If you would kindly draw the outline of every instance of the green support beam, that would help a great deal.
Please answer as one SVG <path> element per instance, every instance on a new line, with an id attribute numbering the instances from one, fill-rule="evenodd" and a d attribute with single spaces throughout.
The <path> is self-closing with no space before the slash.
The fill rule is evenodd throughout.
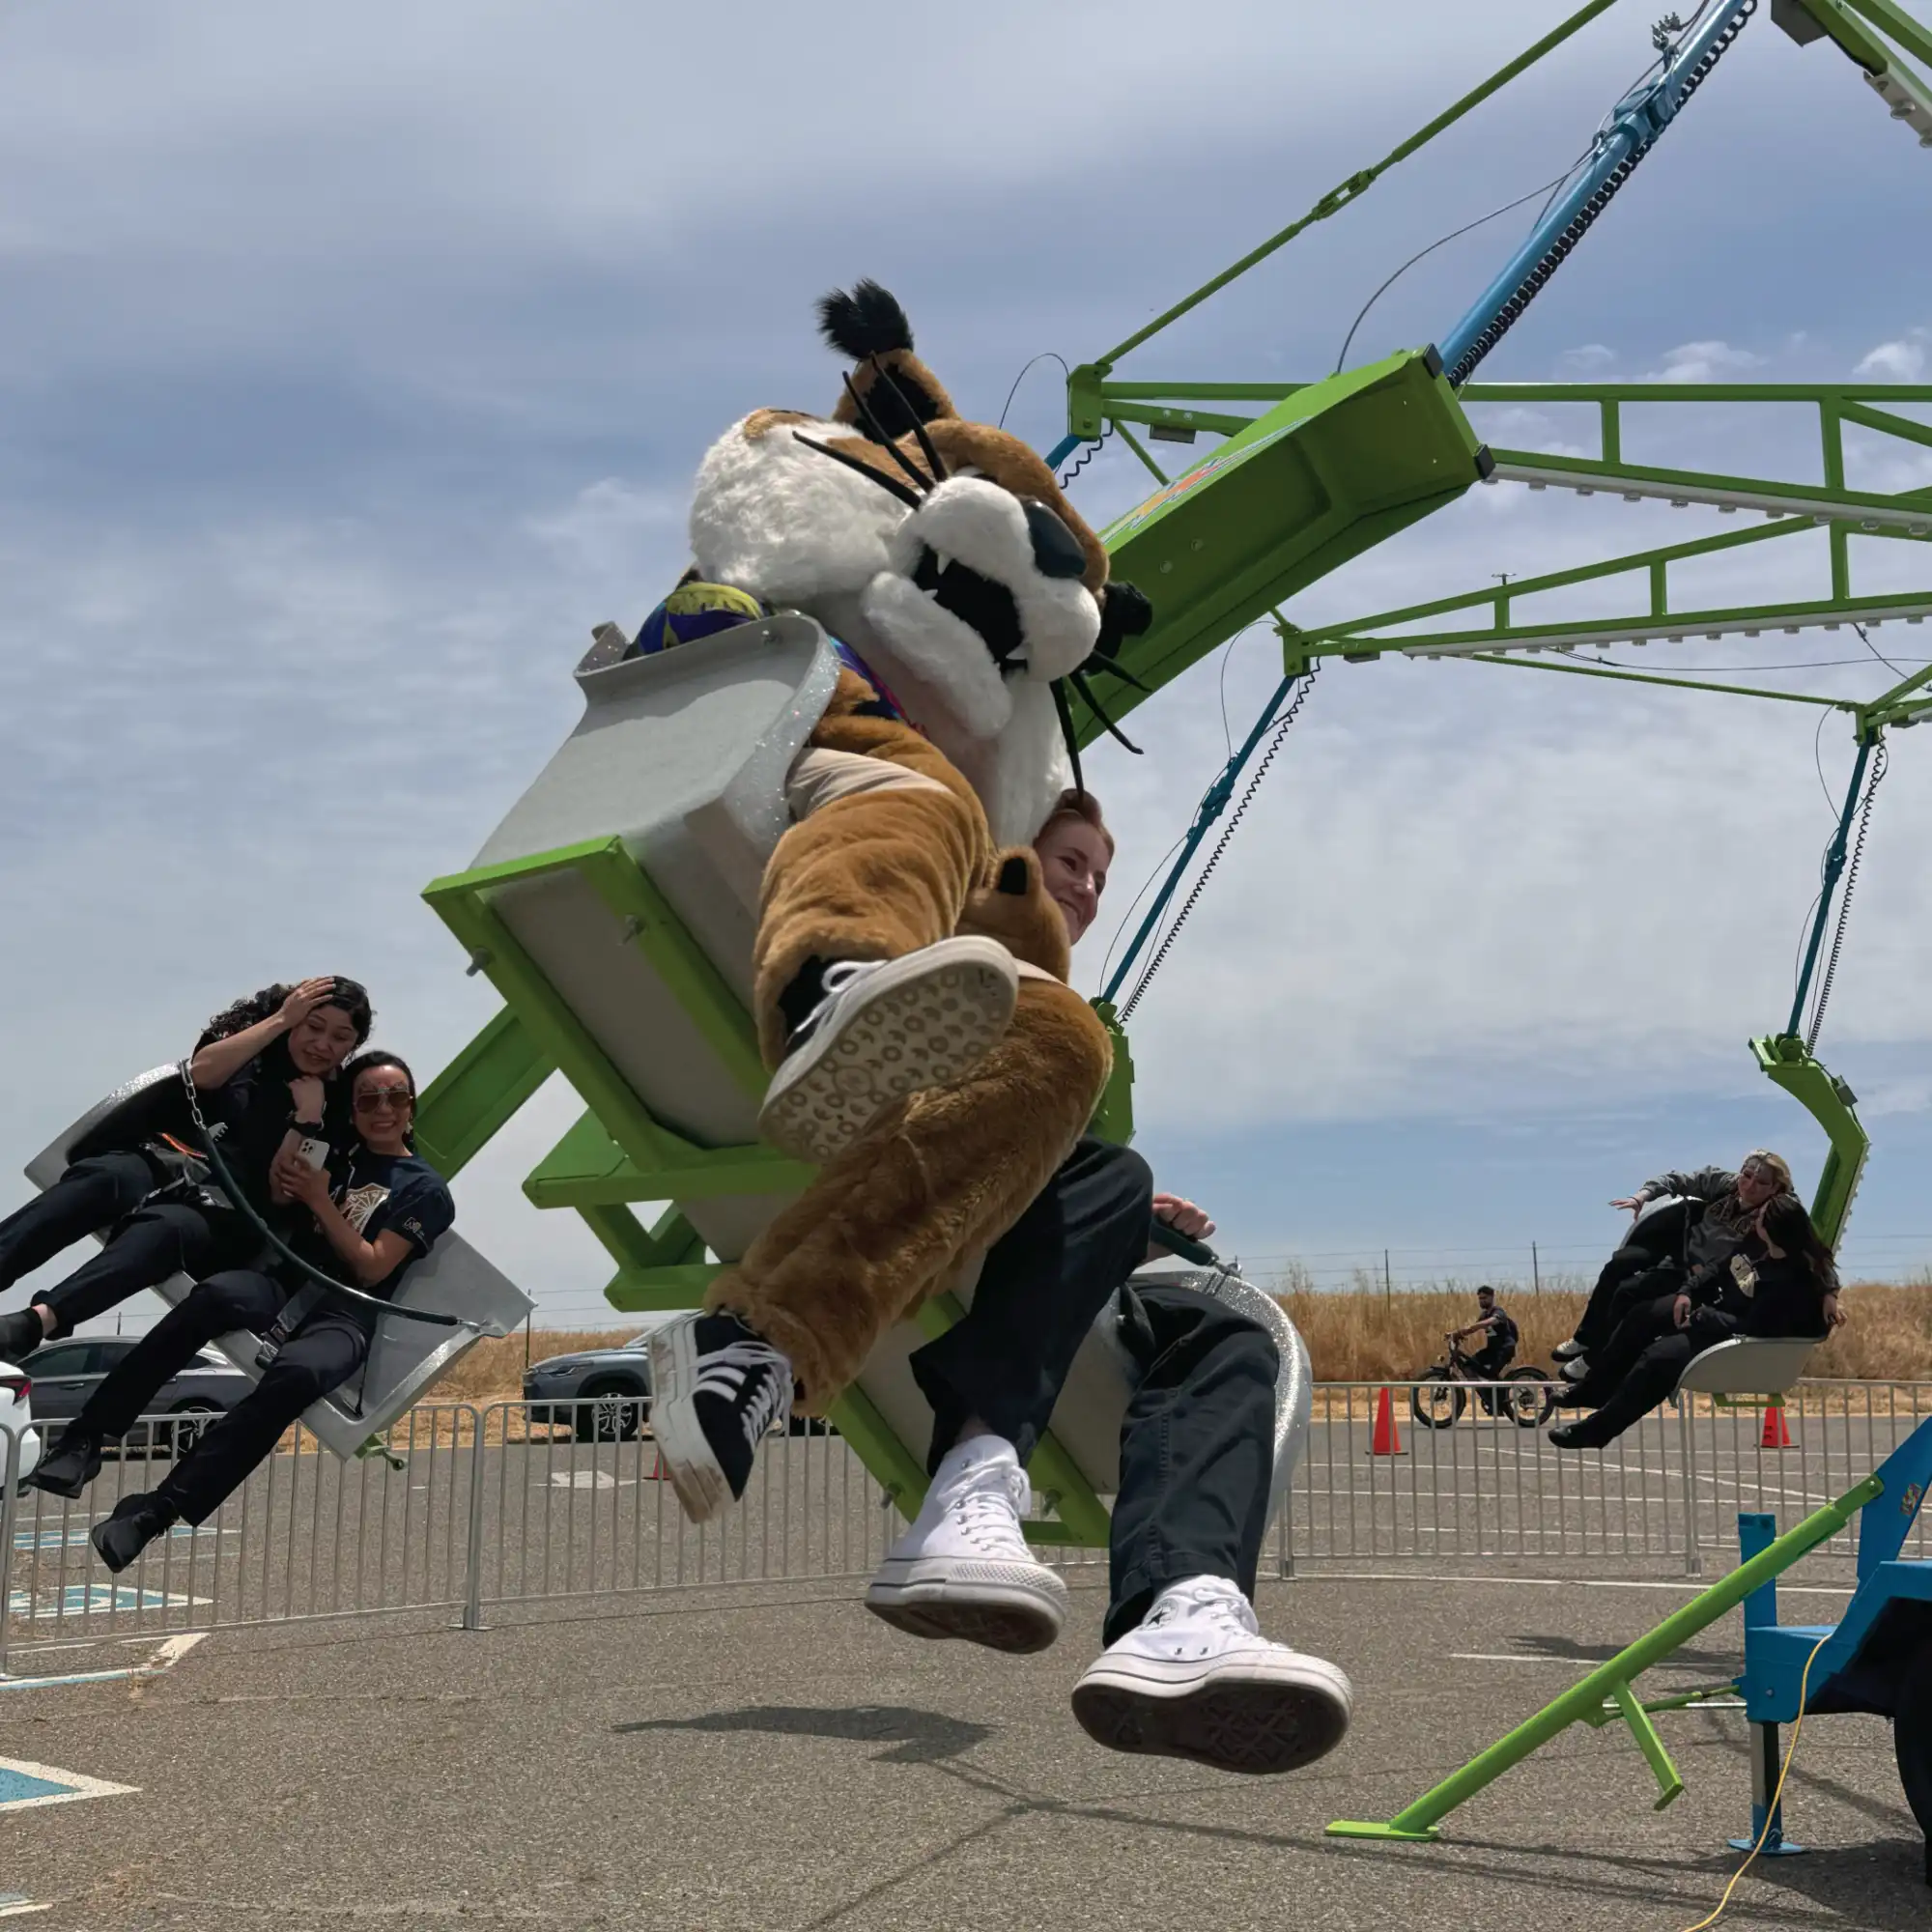
<path id="1" fill-rule="evenodd" d="M 1828 1247 L 1837 1247 L 1869 1152 L 1869 1137 L 1855 1113 L 1856 1098 L 1847 1084 L 1821 1065 L 1798 1037 L 1786 1035 L 1756 1037 L 1749 1043 L 1760 1067 L 1773 1082 L 1789 1093 L 1810 1113 L 1828 1138 L 1828 1152 L 1810 1210 L 1813 1223 Z"/>
<path id="2" fill-rule="evenodd" d="M 1742 1603 L 1744 1599 L 1846 1526 L 1855 1515 L 1883 1492 L 1883 1481 L 1874 1473 L 1835 1501 L 1819 1510 L 1657 1626 L 1387 1822 L 1337 1820 L 1325 1829 L 1333 1836 L 1427 1843 L 1438 1839 L 1441 1819 L 1575 1723 L 1596 1720 L 1607 1699 L 1614 1703 L 1629 1723 L 1660 1782 L 1660 1809 L 1683 1788 L 1631 1687 L 1635 1679 Z"/>
<path id="3" fill-rule="evenodd" d="M 508 1007 L 503 1009 L 440 1071 L 420 1095 L 413 1128 L 417 1151 L 445 1179 L 453 1178 L 537 1091 L 555 1068 L 554 1059 Z"/>

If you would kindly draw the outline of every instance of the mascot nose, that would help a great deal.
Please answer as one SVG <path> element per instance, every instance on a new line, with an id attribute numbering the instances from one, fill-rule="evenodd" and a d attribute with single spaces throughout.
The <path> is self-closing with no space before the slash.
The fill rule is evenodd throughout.
<path id="1" fill-rule="evenodd" d="M 1067 526 L 1046 505 L 1035 499 L 1024 499 L 1024 509 L 1036 563 L 1041 574 L 1050 579 L 1076 579 L 1084 576 L 1087 566 L 1086 554 Z"/>

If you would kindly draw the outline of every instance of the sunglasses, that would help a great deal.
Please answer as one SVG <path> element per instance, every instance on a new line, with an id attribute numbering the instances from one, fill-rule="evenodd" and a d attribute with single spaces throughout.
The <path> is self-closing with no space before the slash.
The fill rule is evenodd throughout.
<path id="1" fill-rule="evenodd" d="M 373 1090 L 367 1090 L 355 1095 L 353 1105 L 356 1112 L 374 1113 L 387 1108 L 402 1112 L 412 1106 L 414 1096 L 409 1089 L 385 1087 Z"/>

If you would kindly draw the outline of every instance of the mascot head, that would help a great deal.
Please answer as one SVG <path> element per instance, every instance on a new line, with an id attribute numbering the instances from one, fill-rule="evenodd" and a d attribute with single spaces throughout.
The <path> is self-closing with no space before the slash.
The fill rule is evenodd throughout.
<path id="1" fill-rule="evenodd" d="M 1004 836 L 1024 840 L 1077 763 L 1064 680 L 1105 718 L 1085 678 L 1113 665 L 1122 639 L 1146 630 L 1152 614 L 1138 591 L 1108 582 L 1108 555 L 1038 455 L 1016 436 L 961 418 L 943 385 L 915 353 L 911 327 L 898 302 L 877 284 L 865 280 L 818 304 L 825 339 L 853 364 L 830 419 L 766 410 L 746 418 L 715 445 L 701 468 L 692 519 L 694 553 L 704 576 L 808 611 L 877 668 L 927 733 L 973 778 Z"/>

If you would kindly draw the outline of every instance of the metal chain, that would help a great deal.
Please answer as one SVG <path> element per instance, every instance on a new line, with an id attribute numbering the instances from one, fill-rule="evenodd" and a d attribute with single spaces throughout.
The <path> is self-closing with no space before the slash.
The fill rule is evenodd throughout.
<path id="1" fill-rule="evenodd" d="M 1313 687 L 1322 660 L 1316 659 L 1301 677 L 1297 691 L 1278 724 L 1222 834 L 1152 957 L 1123 1003 L 1119 1016 L 1122 1026 L 1128 1020 L 1165 960 L 1211 877 Z"/>
<path id="2" fill-rule="evenodd" d="M 1861 806 L 1859 824 L 1851 855 L 1846 867 L 1836 924 L 1807 1035 L 1806 1052 L 1814 1052 L 1845 937 L 1849 911 L 1867 835 L 1877 789 L 1887 770 L 1889 754 L 1882 737 L 1876 745 L 1873 766 Z"/>

